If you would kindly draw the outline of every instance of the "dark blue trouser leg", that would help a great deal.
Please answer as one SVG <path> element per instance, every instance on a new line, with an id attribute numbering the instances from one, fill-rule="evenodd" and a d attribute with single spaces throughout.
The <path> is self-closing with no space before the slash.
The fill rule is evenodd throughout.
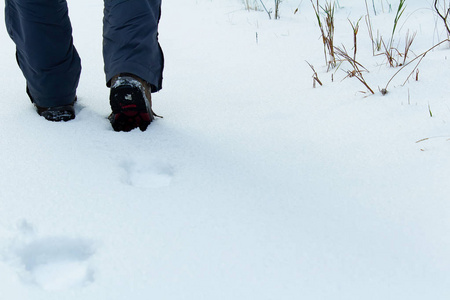
<path id="1" fill-rule="evenodd" d="M 26 79 L 30 95 L 35 103 L 40 106 L 47 107 L 65 105 L 73 102 L 81 70 L 80 59 L 76 50 L 73 45 L 72 34 L 72 29 L 68 15 L 68 10 L 66 0 L 5 0 L 5 17 L 8 33 L 16 45 L 16 51 L 18 63 Z"/>
<path id="2" fill-rule="evenodd" d="M 104 0 L 105 8 L 104 7 L 103 50 L 107 85 L 109 85 L 111 78 L 116 75 L 122 73 L 130 73 L 138 76 L 148 82 L 152 87 L 152 92 L 160 90 L 162 86 L 162 74 L 164 61 L 162 52 L 158 42 L 158 26 L 161 10 L 161 0 Z"/>

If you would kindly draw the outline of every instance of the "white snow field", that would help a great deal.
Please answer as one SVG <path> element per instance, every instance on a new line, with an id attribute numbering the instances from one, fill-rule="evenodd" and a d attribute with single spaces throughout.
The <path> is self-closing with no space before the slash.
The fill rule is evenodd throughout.
<path id="1" fill-rule="evenodd" d="M 25 82 L 14 60 L 14 46 L 2 25 L 0 29 L 0 152 L 0 300 L 120 300 L 177 299 L 314 300 L 379 300 L 450 299 L 450 110 L 449 98 L 450 50 L 447 43 L 427 54 L 419 66 L 419 80 L 412 78 L 402 86 L 412 68 L 397 74 L 384 97 L 379 91 L 399 68 L 390 68 L 383 56 L 373 56 L 365 19 L 366 9 L 363 0 L 338 0 L 335 14 L 336 24 L 335 45 L 344 45 L 352 54 L 353 40 L 351 23 L 361 18 L 356 59 L 370 71 L 363 75 L 376 94 L 371 96 L 357 78 L 345 78 L 348 64 L 327 72 L 319 28 L 309 0 L 283 0 L 279 20 L 270 20 L 265 11 L 247 11 L 240 0 L 164 0 L 159 38 L 166 57 L 164 89 L 153 97 L 155 113 L 163 115 L 144 132 L 115 133 L 106 119 L 110 111 L 101 55 L 102 1 L 78 0 L 69 2 L 75 44 L 83 60 L 83 72 L 78 91 L 77 119 L 66 123 L 51 123 L 38 116 L 25 93 Z M 433 11 L 431 0 L 408 0 L 393 39 L 402 52 L 406 31 L 418 32 L 407 62 L 447 37 L 444 26 Z M 388 41 L 399 1 L 375 1 L 376 17 L 369 1 L 373 29 Z M 324 86 L 312 87 L 312 71 L 305 61 L 313 64 Z M 273 1 L 266 1 L 267 9 L 273 8 Z"/>

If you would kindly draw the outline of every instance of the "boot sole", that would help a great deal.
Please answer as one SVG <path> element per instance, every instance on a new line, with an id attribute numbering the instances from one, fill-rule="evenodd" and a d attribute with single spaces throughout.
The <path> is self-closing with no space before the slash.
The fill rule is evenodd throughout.
<path id="1" fill-rule="evenodd" d="M 154 118 L 146 99 L 140 89 L 131 85 L 124 85 L 114 88 L 110 97 L 110 103 L 112 110 L 112 112 L 109 119 L 114 130 L 118 132 L 121 131 L 128 132 L 138 127 L 141 131 L 145 131 Z"/>
<path id="2" fill-rule="evenodd" d="M 72 105 L 63 105 L 65 106 L 52 107 L 48 108 L 44 108 L 37 106 L 36 106 L 38 114 L 46 119 L 46 120 L 55 122 L 68 121 L 75 119 L 75 115 L 74 106 Z"/>

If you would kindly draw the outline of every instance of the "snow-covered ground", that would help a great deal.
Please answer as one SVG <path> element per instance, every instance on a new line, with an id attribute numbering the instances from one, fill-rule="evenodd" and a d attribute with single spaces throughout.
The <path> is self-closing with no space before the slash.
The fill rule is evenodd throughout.
<path id="1" fill-rule="evenodd" d="M 281 20 L 270 20 L 265 12 L 246 11 L 240 0 L 164 0 L 159 37 L 166 57 L 164 90 L 154 96 L 154 110 L 165 117 L 152 124 L 146 132 L 115 133 L 108 124 L 108 90 L 104 84 L 101 45 L 102 1 L 78 0 L 69 2 L 76 46 L 83 60 L 83 72 L 78 92 L 77 119 L 66 123 L 50 123 L 37 115 L 24 92 L 25 82 L 14 60 L 14 46 L 1 26 L 0 31 L 0 97 L 2 104 L 0 111 L 0 300 L 96 299 L 293 299 L 450 299 L 450 109 L 447 84 L 450 73 L 448 44 L 428 54 L 419 66 L 419 78 L 401 86 L 409 71 L 401 72 L 390 85 L 386 97 L 378 92 L 398 69 L 389 68 L 382 56 L 373 57 L 364 17 L 358 36 L 358 59 L 370 72 L 363 75 L 377 94 L 370 96 L 356 78 L 345 78 L 345 66 L 327 73 L 317 22 L 309 1 L 286 0 L 281 3 Z M 430 0 L 409 0 L 394 39 L 401 49 L 407 30 L 418 32 L 411 50 L 418 55 L 446 37 L 443 25 L 434 15 Z M 351 49 L 353 41 L 351 24 L 366 14 L 364 0 L 339 0 L 336 16 L 336 44 Z M 391 34 L 397 1 L 391 1 L 392 11 L 375 0 L 379 14 L 371 16 L 374 27 L 386 38 Z M 314 65 L 324 86 L 312 88 L 312 72 L 305 60 Z"/>

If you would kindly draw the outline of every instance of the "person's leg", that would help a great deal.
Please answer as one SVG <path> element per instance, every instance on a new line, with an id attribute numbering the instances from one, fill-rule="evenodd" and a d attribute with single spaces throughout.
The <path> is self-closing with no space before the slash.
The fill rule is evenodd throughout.
<path id="1" fill-rule="evenodd" d="M 77 52 L 73 45 L 71 24 L 68 15 L 68 10 L 66 0 L 5 0 L 5 19 L 8 33 L 16 45 L 16 55 L 19 66 L 25 76 L 27 84 L 27 90 L 32 101 L 39 107 L 43 108 L 63 106 L 74 102 L 81 69 L 81 63 Z"/>
<path id="2" fill-rule="evenodd" d="M 162 86 L 162 75 L 164 62 L 163 54 L 158 41 L 158 24 L 161 12 L 161 0 L 105 0 L 103 36 L 104 40 L 103 49 L 107 86 L 111 88 L 110 101 L 112 112 L 109 119 L 115 131 L 129 131 L 135 128 L 140 128 L 143 132 L 155 117 L 151 107 L 151 93 L 160 90 Z"/>
<path id="3" fill-rule="evenodd" d="M 160 90 L 162 86 L 162 76 L 164 60 L 162 52 L 158 42 L 158 24 L 161 12 L 161 0 L 104 0 L 105 8 L 104 7 L 103 50 L 107 85 L 110 86 L 112 77 L 124 73 L 133 74 L 144 80 L 150 84 L 152 92 Z"/>

